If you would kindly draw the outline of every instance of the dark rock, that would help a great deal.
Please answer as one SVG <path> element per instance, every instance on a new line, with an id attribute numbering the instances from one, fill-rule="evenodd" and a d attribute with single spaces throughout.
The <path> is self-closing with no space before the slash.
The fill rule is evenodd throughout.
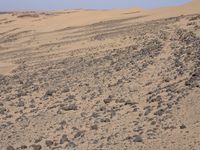
<path id="1" fill-rule="evenodd" d="M 78 131 L 74 136 L 74 138 L 83 137 L 84 135 L 84 131 Z"/>
<path id="2" fill-rule="evenodd" d="M 42 141 L 43 137 L 40 136 L 38 139 L 35 139 L 35 143 L 40 143 L 38 142 Z"/>
<path id="3" fill-rule="evenodd" d="M 200 15 L 198 15 L 193 17 L 192 17 L 188 20 L 191 21 L 192 21 L 200 19 Z"/>
<path id="4" fill-rule="evenodd" d="M 67 145 L 66 143 L 66 148 L 75 148 L 77 146 L 74 142 L 70 141 L 69 141 Z"/>
<path id="5" fill-rule="evenodd" d="M 33 108 L 37 107 L 33 104 L 32 104 L 28 107 Z"/>
<path id="6" fill-rule="evenodd" d="M 145 117 L 146 116 L 150 113 L 151 113 L 151 110 L 153 110 L 149 107 L 147 107 L 145 112 L 144 113 Z"/>
<path id="7" fill-rule="evenodd" d="M 136 135 L 134 136 L 133 137 L 133 142 L 143 142 L 143 140 L 141 136 L 140 135 Z"/>
<path id="8" fill-rule="evenodd" d="M 181 41 L 187 43 L 185 44 L 189 44 L 193 42 L 194 40 L 195 42 L 196 37 L 194 33 L 190 31 L 191 32 L 187 32 L 181 35 L 180 38 Z"/>
<path id="9" fill-rule="evenodd" d="M 159 95 L 155 98 L 149 97 L 147 100 L 147 102 L 151 103 L 155 102 L 159 102 L 162 101 L 162 97 Z"/>
<path id="10" fill-rule="evenodd" d="M 125 105 L 130 105 L 130 106 L 134 105 L 138 104 L 137 103 L 130 100 L 129 100 L 125 102 Z"/>
<path id="11" fill-rule="evenodd" d="M 27 92 L 25 91 L 18 91 L 17 95 L 15 96 L 20 97 L 28 95 L 27 94 Z"/>
<path id="12" fill-rule="evenodd" d="M 91 128 L 91 130 L 97 130 L 98 128 L 98 126 L 96 125 L 92 125 Z"/>
<path id="13" fill-rule="evenodd" d="M 68 141 L 69 141 L 69 140 L 66 134 L 62 135 L 62 136 L 60 140 L 60 144 L 62 144 Z"/>
<path id="14" fill-rule="evenodd" d="M 29 126 L 30 121 L 29 118 L 23 115 L 16 119 L 16 123 L 17 121 L 21 126 L 25 128 Z"/>
<path id="15" fill-rule="evenodd" d="M 6 108 L 2 107 L 0 107 L 0 114 L 3 114 L 1 115 L 5 114 L 6 110 Z"/>
<path id="16" fill-rule="evenodd" d="M 155 125 L 156 123 L 156 121 L 152 121 L 151 124 L 151 125 Z"/>
<path id="17" fill-rule="evenodd" d="M 167 105 L 169 109 L 171 109 L 173 105 L 174 104 L 168 103 Z"/>
<path id="18" fill-rule="evenodd" d="M 109 97 L 103 100 L 105 104 L 107 104 L 111 102 L 112 100 L 112 96 L 109 96 Z"/>
<path id="19" fill-rule="evenodd" d="M 103 106 L 99 108 L 99 111 L 106 111 L 106 107 Z"/>
<path id="20" fill-rule="evenodd" d="M 107 111 L 110 112 L 110 115 L 112 119 L 116 114 L 116 110 L 114 110 L 113 108 L 110 110 Z"/>
<path id="21" fill-rule="evenodd" d="M 19 148 L 24 149 L 26 149 L 29 148 L 25 145 L 23 145 Z"/>
<path id="22" fill-rule="evenodd" d="M 158 109 L 162 107 L 162 103 L 163 102 L 159 101 L 157 106 L 157 110 Z"/>
<path id="23" fill-rule="evenodd" d="M 91 116 L 91 117 L 96 118 L 100 117 L 98 116 L 100 115 L 96 112 L 93 112 Z"/>
<path id="24" fill-rule="evenodd" d="M 75 95 L 71 95 L 67 96 L 64 100 L 64 101 L 73 102 L 71 101 L 75 100 L 76 96 L 75 98 Z"/>
<path id="25" fill-rule="evenodd" d="M 133 111 L 133 112 L 137 112 L 138 108 L 134 108 Z"/>
<path id="26" fill-rule="evenodd" d="M 193 84 L 189 81 L 191 80 L 189 80 L 185 82 L 185 86 L 191 86 Z"/>
<path id="27" fill-rule="evenodd" d="M 49 147 L 53 145 L 53 141 L 49 140 L 46 140 L 45 142 L 48 148 Z"/>
<path id="28" fill-rule="evenodd" d="M 66 93 L 70 91 L 70 89 L 67 85 L 63 90 L 62 92 Z"/>
<path id="29" fill-rule="evenodd" d="M 53 95 L 53 93 L 57 92 L 54 90 L 47 90 L 44 96 L 45 98 Z"/>
<path id="30" fill-rule="evenodd" d="M 136 135 L 132 136 L 131 138 L 131 136 L 126 139 L 128 139 L 134 142 L 143 142 L 143 140 L 141 136 L 139 135 Z"/>
<path id="31" fill-rule="evenodd" d="M 24 102 L 21 100 L 20 99 L 17 105 L 19 107 L 23 107 L 24 106 Z"/>
<path id="32" fill-rule="evenodd" d="M 187 23 L 187 26 L 191 26 L 194 25 L 192 26 L 196 25 L 196 22 L 191 22 Z"/>
<path id="33" fill-rule="evenodd" d="M 164 114 L 164 110 L 162 109 L 160 109 L 153 114 L 155 115 L 162 116 Z"/>
<path id="34" fill-rule="evenodd" d="M 103 100 L 105 104 L 107 104 L 111 102 L 113 100 L 109 99 L 105 99 Z"/>
<path id="35" fill-rule="evenodd" d="M 7 148 L 7 150 L 15 150 L 14 147 L 9 145 Z"/>
<path id="36" fill-rule="evenodd" d="M 40 145 L 33 145 L 32 148 L 33 146 L 33 150 L 41 150 L 42 148 L 42 146 Z"/>
<path id="37" fill-rule="evenodd" d="M 193 73 L 189 80 L 188 79 L 185 83 L 186 86 L 192 87 L 190 88 L 199 87 L 198 82 L 196 82 L 200 80 L 200 71 L 197 70 L 197 71 Z"/>
<path id="38" fill-rule="evenodd" d="M 61 105 L 61 109 L 65 111 L 77 110 L 77 106 L 75 104 L 71 104 L 69 105 Z"/>
<path id="39" fill-rule="evenodd" d="M 164 81 L 166 82 L 170 82 L 171 79 L 168 77 L 169 78 L 165 78 Z"/>
<path id="40" fill-rule="evenodd" d="M 180 127 L 180 129 L 185 129 L 186 127 L 183 123 Z"/>
<path id="41" fill-rule="evenodd" d="M 67 123 L 64 119 L 63 121 L 60 122 L 60 125 L 63 127 L 68 124 Z"/>
<path id="42" fill-rule="evenodd" d="M 104 118 L 100 120 L 102 121 L 100 122 L 110 122 L 110 119 L 106 118 Z"/>

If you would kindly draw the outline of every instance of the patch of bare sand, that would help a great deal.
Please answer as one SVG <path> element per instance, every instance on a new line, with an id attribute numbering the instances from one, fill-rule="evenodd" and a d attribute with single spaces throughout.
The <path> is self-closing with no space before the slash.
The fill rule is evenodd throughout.
<path id="1" fill-rule="evenodd" d="M 11 63 L 8 63 L 0 62 L 0 74 L 5 75 L 10 75 L 13 69 L 14 70 L 16 67 L 16 65 Z"/>

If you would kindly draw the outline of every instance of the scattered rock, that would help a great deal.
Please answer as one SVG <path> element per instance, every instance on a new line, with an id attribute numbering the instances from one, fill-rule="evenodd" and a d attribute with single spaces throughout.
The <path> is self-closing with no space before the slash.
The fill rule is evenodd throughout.
<path id="1" fill-rule="evenodd" d="M 34 142 L 37 143 L 41 142 L 43 138 L 41 135 L 37 140 L 36 138 Z"/>
<path id="2" fill-rule="evenodd" d="M 0 107 L 3 106 L 3 103 L 0 102 Z"/>
<path id="3" fill-rule="evenodd" d="M 183 133 L 189 132 L 184 124 L 176 124 L 178 116 L 174 118 L 174 112 L 178 111 L 183 106 L 180 102 L 184 99 L 189 99 L 194 96 L 191 105 L 196 104 L 200 78 L 199 66 L 200 62 L 199 48 L 200 42 L 198 30 L 194 30 L 194 26 L 199 25 L 199 21 L 195 14 L 183 17 L 174 17 L 164 20 L 155 20 L 144 23 L 133 24 L 129 22 L 125 25 L 119 20 L 115 21 L 103 22 L 89 26 L 87 33 L 80 33 L 80 40 L 76 35 L 72 35 L 76 40 L 69 40 L 71 35 L 67 36 L 64 33 L 70 33 L 75 31 L 78 36 L 79 28 L 65 28 L 63 34 L 54 39 L 50 39 L 45 43 L 36 40 L 37 45 L 29 50 L 22 56 L 16 54 L 9 50 L 9 41 L 4 46 L 0 46 L 0 49 L 8 49 L 9 53 L 4 54 L 0 56 L 3 60 L 7 57 L 19 66 L 8 76 L 4 76 L 0 75 L 0 121 L 0 134 L 3 136 L 0 143 L 5 144 L 14 142 L 18 139 L 23 142 L 23 138 L 27 137 L 27 141 L 26 145 L 18 145 L 17 149 L 32 149 L 36 150 L 45 149 L 76 149 L 76 145 L 79 149 L 86 146 L 90 149 L 121 148 L 120 142 L 123 137 L 127 137 L 130 132 L 134 133 L 128 138 L 133 143 L 127 142 L 124 148 L 127 149 L 135 142 L 142 142 L 146 139 L 151 142 L 149 139 L 159 138 L 162 131 L 170 132 L 176 128 L 183 129 Z M 97 29 L 103 31 L 102 36 L 98 32 L 96 38 L 101 40 L 101 36 L 110 39 L 115 39 L 122 42 L 114 43 L 104 43 L 91 46 L 66 52 L 62 51 L 64 45 L 68 42 L 73 50 L 75 44 L 80 41 L 84 45 L 85 43 L 84 36 L 95 33 Z M 26 37 L 28 41 L 35 38 L 30 36 L 32 31 L 26 35 L 26 32 L 18 32 L 17 28 L 14 32 L 5 33 L 5 40 L 11 38 L 14 47 L 15 41 L 20 43 L 20 37 Z M 23 130 L 29 126 L 33 129 L 39 127 L 37 131 L 31 131 L 33 137 L 27 136 L 30 133 Z M 39 57 L 37 53 L 39 48 L 50 54 Z M 184 136 L 183 138 L 186 150 L 188 143 L 195 144 L 192 140 L 197 140 L 199 139 L 184 140 Z M 47 133 L 54 136 L 45 140 L 39 136 L 44 134 L 47 136 Z M 149 145 L 141 145 L 136 144 L 136 148 L 143 149 L 148 148 Z M 178 22 L 179 18 L 184 21 L 183 26 L 176 26 L 182 23 Z M 113 132 L 108 130 L 112 124 L 115 129 Z M 58 55 L 51 55 L 55 50 L 59 50 Z M 7 150 L 14 150 L 13 146 L 7 146 Z M 52 101 L 40 101 L 51 97 Z M 112 27 L 114 32 L 106 31 Z M 108 50 L 99 52 L 99 49 L 108 49 Z M 2 38 L 0 43 L 4 43 L 4 38 Z M 39 129 L 45 130 L 40 133 Z M 39 138 L 34 141 L 34 137 Z M 155 145 L 151 145 L 152 150 Z M 148 106 L 144 109 L 143 110 L 143 106 Z M 35 144 L 32 148 L 31 143 Z M 147 77 L 146 73 L 150 73 Z M 188 21 L 191 18 L 192 22 Z M 49 16 L 54 15 L 50 13 Z"/>
<path id="4" fill-rule="evenodd" d="M 185 129 L 186 127 L 183 123 L 180 127 L 180 129 Z"/>
<path id="5" fill-rule="evenodd" d="M 7 148 L 7 150 L 15 150 L 13 146 L 9 145 Z"/>
<path id="6" fill-rule="evenodd" d="M 156 121 L 152 121 L 151 124 L 151 125 L 155 125 L 156 123 Z"/>
<path id="7" fill-rule="evenodd" d="M 45 142 L 47 146 L 47 147 L 51 147 L 53 145 L 53 141 L 49 140 L 46 140 Z"/>
<path id="8" fill-rule="evenodd" d="M 1 115 L 5 114 L 6 110 L 6 108 L 2 107 L 0 107 L 0 114 L 3 114 Z"/>
<path id="9" fill-rule="evenodd" d="M 19 148 L 24 149 L 26 149 L 29 148 L 25 145 L 23 145 Z"/>
<path id="10" fill-rule="evenodd" d="M 17 121 L 20 125 L 21 126 L 25 128 L 29 126 L 30 121 L 29 118 L 24 115 L 20 116 L 20 117 L 16 119 L 16 123 Z"/>
<path id="11" fill-rule="evenodd" d="M 46 98 L 53 95 L 53 93 L 55 93 L 57 91 L 50 89 L 48 90 L 47 90 L 44 96 Z"/>
<path id="12" fill-rule="evenodd" d="M 111 102 L 113 100 L 109 99 L 105 99 L 103 100 L 105 104 L 107 104 Z"/>
<path id="13" fill-rule="evenodd" d="M 74 100 L 75 100 L 76 96 L 75 98 L 75 95 L 71 95 L 67 96 L 64 100 L 64 101 L 71 102 Z"/>
<path id="14" fill-rule="evenodd" d="M 67 85 L 63 90 L 62 92 L 66 93 L 70 91 L 70 89 Z"/>
<path id="15" fill-rule="evenodd" d="M 68 141 L 69 141 L 68 137 L 65 133 L 64 136 L 63 134 L 60 140 L 60 144 L 62 144 Z"/>
<path id="16" fill-rule="evenodd" d="M 68 123 L 64 120 L 60 122 L 61 127 L 64 128 L 64 126 L 68 125 L 66 124 Z"/>
<path id="17" fill-rule="evenodd" d="M 150 113 L 151 113 L 152 109 L 149 107 L 147 107 L 144 113 L 145 117 L 146 116 Z"/>
<path id="18" fill-rule="evenodd" d="M 191 21 L 192 21 L 200 19 L 200 15 L 198 15 L 193 17 L 192 17 L 188 20 Z"/>
<path id="19" fill-rule="evenodd" d="M 107 104 L 111 102 L 112 100 L 112 96 L 109 96 L 109 97 L 103 100 L 105 104 Z"/>
<path id="20" fill-rule="evenodd" d="M 32 145 L 33 149 L 34 150 L 41 150 L 42 148 L 42 146 L 40 145 Z"/>
<path id="21" fill-rule="evenodd" d="M 108 118 L 105 118 L 101 119 L 101 122 L 110 122 L 110 119 Z"/>
<path id="22" fill-rule="evenodd" d="M 133 142 L 143 142 L 143 140 L 141 136 L 140 135 L 136 135 L 134 136 L 133 137 Z"/>
<path id="23" fill-rule="evenodd" d="M 91 128 L 91 130 L 97 130 L 98 128 L 98 126 L 96 125 L 92 125 Z"/>
<path id="24" fill-rule="evenodd" d="M 138 104 L 139 103 L 134 102 L 130 100 L 127 100 L 125 103 L 125 105 L 130 105 L 130 106 Z"/>
<path id="25" fill-rule="evenodd" d="M 21 100 L 20 99 L 17 105 L 19 107 L 23 107 L 24 106 L 24 102 Z"/>
<path id="26" fill-rule="evenodd" d="M 164 114 L 164 110 L 162 109 L 160 109 L 153 114 L 155 115 L 162 116 Z"/>
<path id="27" fill-rule="evenodd" d="M 79 108 L 74 104 L 69 104 L 71 105 L 63 104 L 65 105 L 61 105 L 61 109 L 65 111 L 77 110 Z"/>
<path id="28" fill-rule="evenodd" d="M 83 137 L 84 135 L 84 131 L 79 131 L 74 135 L 74 139 L 75 138 Z"/>
<path id="29" fill-rule="evenodd" d="M 68 145 L 67 143 L 65 147 L 68 148 L 75 148 L 77 146 L 74 142 L 70 141 L 69 140 Z"/>
<path id="30" fill-rule="evenodd" d="M 136 135 L 132 136 L 131 138 L 131 136 L 126 139 L 133 141 L 134 142 L 143 142 L 143 138 L 139 135 Z"/>

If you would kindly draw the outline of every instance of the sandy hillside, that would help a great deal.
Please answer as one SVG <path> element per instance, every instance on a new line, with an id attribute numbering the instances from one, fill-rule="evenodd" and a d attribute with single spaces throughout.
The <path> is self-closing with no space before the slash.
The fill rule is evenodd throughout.
<path id="1" fill-rule="evenodd" d="M 146 10 L 138 8 L 107 10 L 72 10 L 45 12 L 22 12 L 0 13 L 0 150 L 60 150 L 64 149 L 89 150 L 105 149 L 112 150 L 200 150 L 200 8 L 200 0 L 195 1 L 180 6 Z"/>

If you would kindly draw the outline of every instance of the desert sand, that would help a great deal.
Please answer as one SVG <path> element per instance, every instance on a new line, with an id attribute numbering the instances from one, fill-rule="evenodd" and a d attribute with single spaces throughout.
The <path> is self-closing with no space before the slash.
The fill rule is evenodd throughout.
<path id="1" fill-rule="evenodd" d="M 105 149 L 112 150 L 200 150 L 200 0 L 195 0 L 185 5 L 147 10 L 139 8 L 104 10 L 63 10 L 44 12 L 0 12 L 0 150 L 19 150 L 23 149 L 38 150 L 60 150 L 64 149 L 89 150 Z"/>

